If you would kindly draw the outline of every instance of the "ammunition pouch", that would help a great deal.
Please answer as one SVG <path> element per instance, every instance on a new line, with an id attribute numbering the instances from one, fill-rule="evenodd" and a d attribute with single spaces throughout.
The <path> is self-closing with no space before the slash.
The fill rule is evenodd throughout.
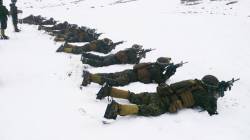
<path id="1" fill-rule="evenodd" d="M 173 95 L 174 92 L 169 85 L 165 84 L 162 84 L 157 87 L 157 92 L 161 97 L 165 97 L 168 96 Z"/>
<path id="2" fill-rule="evenodd" d="M 184 108 L 188 108 L 193 106 L 195 102 L 192 94 L 190 91 L 186 91 L 188 92 L 184 92 L 180 94 L 180 98 L 182 102 Z"/>
<path id="3" fill-rule="evenodd" d="M 200 89 L 202 88 L 198 81 L 194 80 L 186 80 L 188 81 L 184 81 L 170 85 L 169 89 L 173 91 L 172 92 L 170 91 L 171 94 L 167 94 L 167 91 L 168 88 L 159 88 L 159 92 L 166 92 L 166 93 L 163 94 L 166 94 L 170 100 L 170 104 L 169 109 L 168 107 L 169 112 L 173 113 L 178 111 L 179 109 L 192 107 L 195 103 L 195 101 L 193 97 L 192 92 L 193 90 Z M 158 92 L 158 87 L 157 90 Z"/>
<path id="4" fill-rule="evenodd" d="M 171 95 L 170 101 L 171 103 L 168 109 L 169 112 L 174 113 L 178 111 L 178 110 L 183 108 L 183 105 L 180 99 L 178 99 L 178 97 L 174 95 L 172 97 Z"/>

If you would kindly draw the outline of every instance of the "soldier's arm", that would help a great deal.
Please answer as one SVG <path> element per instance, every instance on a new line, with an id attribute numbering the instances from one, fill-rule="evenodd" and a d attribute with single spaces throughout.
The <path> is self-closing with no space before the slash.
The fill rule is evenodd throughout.
<path id="1" fill-rule="evenodd" d="M 217 109 L 217 99 L 213 97 L 209 97 L 207 101 L 206 103 L 205 101 L 204 108 L 207 112 L 208 112 L 210 116 L 218 114 Z"/>
<path id="2" fill-rule="evenodd" d="M 6 12 L 3 12 L 7 15 L 10 15 L 10 13 L 6 7 L 4 7 L 4 11 Z"/>

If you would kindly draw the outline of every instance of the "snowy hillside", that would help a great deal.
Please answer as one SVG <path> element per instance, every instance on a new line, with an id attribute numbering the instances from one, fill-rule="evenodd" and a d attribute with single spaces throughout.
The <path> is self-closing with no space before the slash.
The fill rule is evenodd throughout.
<path id="1" fill-rule="evenodd" d="M 149 140 L 153 139 L 196 140 L 220 140 L 224 139 L 231 140 L 250 140 L 250 134 L 250 94 L 250 72 L 250 0 L 223 0 L 217 1 L 201 0 L 190 3 L 173 0 L 169 1 L 165 0 L 65 0 L 21 0 L 16 3 L 23 12 L 19 17 L 23 18 L 31 14 L 54 18 L 60 21 L 67 21 L 92 28 L 96 28 L 98 32 L 103 32 L 102 38 L 107 37 L 115 41 L 126 40 L 127 42 L 119 46 L 112 53 L 131 46 L 135 43 L 141 44 L 146 48 L 157 48 L 151 52 L 143 62 L 154 61 L 160 56 L 172 57 L 173 62 L 190 61 L 186 65 L 178 69 L 176 73 L 167 83 L 172 83 L 186 79 L 199 78 L 207 74 L 214 74 L 221 80 L 230 80 L 234 77 L 240 79 L 226 95 L 218 101 L 218 115 L 210 117 L 207 112 L 200 112 L 196 110 L 187 109 L 174 114 L 165 114 L 158 117 L 140 117 L 136 116 L 118 117 L 114 123 L 107 125 L 102 125 L 101 120 L 108 102 L 107 100 L 95 101 L 95 94 L 102 87 L 94 83 L 80 90 L 82 70 L 86 68 L 91 72 L 111 72 L 120 71 L 132 67 L 132 65 L 117 65 L 99 68 L 95 68 L 88 65 L 84 65 L 79 61 L 81 56 L 54 52 L 62 44 L 54 42 L 52 37 L 42 31 L 37 31 L 37 26 L 25 25 L 19 25 L 22 32 L 14 33 L 10 18 L 6 34 L 10 36 L 10 40 L 0 40 L 0 140 L 84 140 L 99 139 L 118 140 L 138 139 Z M 149 91 L 155 91 L 156 84 L 142 84 L 138 82 L 121 88 L 136 92 Z M 4 4 L 8 6 L 11 0 L 4 0 Z M 128 103 L 124 99 L 117 102 Z"/>

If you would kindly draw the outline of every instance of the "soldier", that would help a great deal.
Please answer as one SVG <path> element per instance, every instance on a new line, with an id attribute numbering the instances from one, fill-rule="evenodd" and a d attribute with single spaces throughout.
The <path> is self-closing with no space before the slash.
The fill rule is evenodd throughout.
<path id="1" fill-rule="evenodd" d="M 54 40 L 54 41 L 59 42 L 63 41 L 72 42 L 90 42 L 98 39 L 99 37 L 102 33 L 100 33 L 90 32 L 93 30 L 88 30 L 86 31 L 84 27 L 84 29 L 80 28 L 74 29 L 75 28 L 67 30 L 62 34 L 57 34 L 55 39 Z"/>
<path id="2" fill-rule="evenodd" d="M 178 67 L 182 66 L 183 63 L 177 64 L 169 63 L 171 59 L 172 58 L 163 57 L 159 57 L 156 62 L 152 63 L 141 63 L 137 64 L 132 68 L 134 69 L 128 69 L 120 72 L 112 73 L 100 73 L 92 74 L 87 71 L 83 70 L 83 79 L 82 86 L 86 86 L 92 82 L 102 85 L 106 82 L 110 85 L 113 86 L 123 86 L 127 85 L 132 82 L 136 82 L 139 81 L 143 83 L 159 83 L 157 84 L 163 83 L 173 75 Z"/>
<path id="3" fill-rule="evenodd" d="M 9 39 L 9 37 L 5 35 L 5 30 L 7 27 L 7 18 L 8 20 L 7 16 L 9 15 L 9 11 L 7 9 L 3 4 L 2 0 L 0 0 L 0 16 L 1 30 L 1 34 L 0 39 Z"/>
<path id="4" fill-rule="evenodd" d="M 142 58 L 145 58 L 147 52 L 151 51 L 151 49 L 145 49 L 147 50 L 142 49 L 142 46 L 140 45 L 135 44 L 130 48 L 120 51 L 115 54 L 111 54 L 106 56 L 102 56 L 96 55 L 89 53 L 83 53 L 82 56 L 81 60 L 83 64 L 88 64 L 95 67 L 99 67 L 112 65 L 117 64 L 138 64 Z"/>
<path id="5" fill-rule="evenodd" d="M 43 21 L 43 22 L 39 24 L 39 26 L 42 25 L 40 26 L 45 25 L 54 25 L 58 22 L 56 21 L 52 18 L 49 18 L 47 21 L 47 19 Z"/>
<path id="6" fill-rule="evenodd" d="M 217 114 L 217 99 L 224 96 L 224 92 L 228 89 L 230 90 L 233 83 L 238 80 L 231 79 L 233 80 L 226 82 L 225 81 L 219 82 L 217 78 L 211 75 L 206 75 L 200 80 L 196 79 L 192 80 L 187 80 L 175 83 L 170 85 L 164 84 L 158 85 L 156 93 L 151 93 L 145 92 L 137 94 L 132 92 L 111 87 L 106 84 L 97 94 L 97 99 L 101 99 L 108 96 L 130 100 L 128 101 L 134 104 L 132 105 L 119 104 L 113 100 L 107 107 L 105 113 L 104 117 L 108 119 L 116 119 L 117 115 L 125 116 L 126 115 L 152 116 L 157 116 L 167 112 L 171 113 L 175 113 L 179 110 L 185 108 L 189 108 L 200 107 L 205 110 L 211 115 Z"/>
<path id="7" fill-rule="evenodd" d="M 23 11 L 18 10 L 16 6 L 16 4 L 17 0 L 11 0 L 12 3 L 10 5 L 10 12 L 12 17 L 12 21 L 14 26 L 14 31 L 16 32 L 20 32 L 20 29 L 18 29 L 18 25 L 17 27 L 18 21 L 18 13 L 21 13 Z"/>
<path id="8" fill-rule="evenodd" d="M 106 54 L 110 52 L 111 50 L 115 49 L 116 46 L 123 43 L 125 41 L 116 42 L 118 43 L 113 43 L 113 41 L 107 38 L 103 38 L 105 39 L 91 41 L 91 42 L 86 44 L 82 46 L 77 46 L 66 43 L 58 48 L 57 52 L 63 52 L 75 54 L 83 54 L 85 52 L 89 52 L 91 51 L 98 52 Z"/>
<path id="9" fill-rule="evenodd" d="M 19 23 L 25 23 L 29 24 L 40 25 L 45 19 L 45 18 L 39 15 L 40 16 L 38 16 L 31 15 L 27 17 L 19 20 Z"/>
<path id="10" fill-rule="evenodd" d="M 55 30 L 62 30 L 63 31 L 72 27 L 76 27 L 75 26 L 77 27 L 77 25 L 73 24 L 69 24 L 69 23 L 65 21 L 65 22 L 57 24 L 53 25 L 55 26 L 49 27 L 48 27 L 41 25 L 38 26 L 38 30 L 45 30 L 47 32 L 53 32 Z"/>

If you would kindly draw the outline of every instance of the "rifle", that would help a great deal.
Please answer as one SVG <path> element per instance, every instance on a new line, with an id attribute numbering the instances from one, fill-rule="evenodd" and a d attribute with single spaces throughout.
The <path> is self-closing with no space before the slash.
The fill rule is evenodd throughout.
<path id="1" fill-rule="evenodd" d="M 232 85 L 233 87 L 233 83 L 240 80 L 240 78 L 234 79 L 233 77 L 232 80 L 230 80 L 226 82 L 227 81 L 222 81 L 219 83 L 219 87 L 220 95 L 222 98 L 224 95 L 224 91 L 227 91 L 229 89 L 230 92 Z"/>
<path id="2" fill-rule="evenodd" d="M 164 74 L 167 79 L 171 77 L 176 71 L 177 68 L 181 67 L 185 64 L 189 62 L 185 62 L 181 61 L 181 62 L 176 64 L 172 63 L 171 63 L 164 68 L 164 72 L 166 72 Z"/>
<path id="3" fill-rule="evenodd" d="M 126 41 L 120 41 L 112 44 L 112 48 L 114 48 L 118 45 L 122 44 Z"/>
<path id="4" fill-rule="evenodd" d="M 149 48 L 151 49 L 145 49 L 139 50 L 138 55 L 139 55 L 139 59 L 144 58 L 146 57 L 146 53 L 150 52 L 154 50 L 157 50 L 155 49 Z"/>

